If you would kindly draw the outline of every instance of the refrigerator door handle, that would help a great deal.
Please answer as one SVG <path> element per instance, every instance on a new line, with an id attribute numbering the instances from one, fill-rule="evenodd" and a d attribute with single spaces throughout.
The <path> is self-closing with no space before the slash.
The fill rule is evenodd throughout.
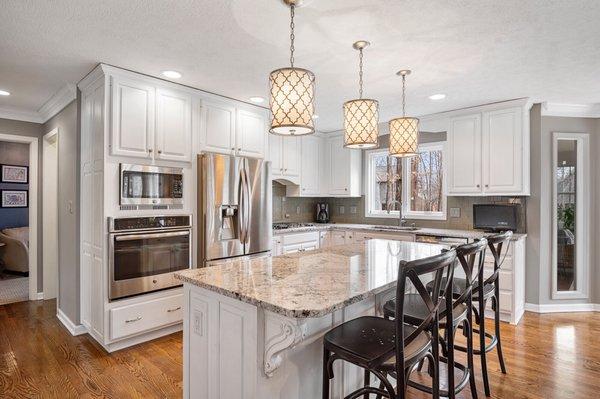
<path id="1" fill-rule="evenodd" d="M 240 172 L 238 188 L 238 227 L 239 239 L 240 243 L 244 244 L 245 236 L 244 210 L 244 180 L 243 169 L 240 169 Z"/>
<path id="2" fill-rule="evenodd" d="M 246 166 L 240 170 L 242 179 L 243 199 L 243 207 L 242 222 L 244 226 L 243 229 L 243 236 L 242 243 L 246 244 L 249 240 L 250 215 L 250 192 L 248 180 L 248 176 Z"/>

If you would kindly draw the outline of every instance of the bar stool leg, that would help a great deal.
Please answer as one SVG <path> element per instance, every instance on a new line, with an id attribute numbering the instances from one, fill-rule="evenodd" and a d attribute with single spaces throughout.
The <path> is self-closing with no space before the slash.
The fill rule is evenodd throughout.
<path id="1" fill-rule="evenodd" d="M 495 334 L 497 341 L 497 351 L 501 368 L 502 373 L 505 374 L 507 373 L 502 350 L 500 334 L 500 320 L 499 297 L 499 286 L 496 281 L 495 288 L 495 297 L 493 298 L 495 311 Z"/>
<path id="2" fill-rule="evenodd" d="M 364 386 L 366 387 L 370 385 L 370 373 L 366 368 L 364 371 Z M 369 399 L 369 394 L 367 393 L 365 393 L 363 397 L 365 399 Z"/>
<path id="3" fill-rule="evenodd" d="M 330 377 L 328 369 L 328 362 L 330 354 L 330 351 L 324 348 L 323 353 L 323 370 L 322 393 L 322 399 L 329 399 L 330 389 Z"/>
<path id="4" fill-rule="evenodd" d="M 479 326 L 480 350 L 480 354 L 482 371 L 482 378 L 483 376 L 485 395 L 487 396 L 491 396 L 487 368 L 486 344 L 485 329 L 485 311 L 486 301 L 482 299 L 483 297 L 483 292 L 481 292 L 479 303 L 479 317 L 480 321 Z"/>
<path id="5" fill-rule="evenodd" d="M 463 332 L 466 337 L 467 341 L 467 358 L 469 371 L 470 375 L 469 378 L 471 394 L 473 399 L 477 399 L 477 390 L 474 371 L 474 364 L 473 341 L 473 331 L 472 326 L 473 322 L 472 307 L 472 300 L 469 298 L 467 302 L 467 319 L 463 323 Z"/>
<path id="6" fill-rule="evenodd" d="M 450 326 L 447 324 L 445 333 L 447 336 L 447 376 L 448 382 L 447 386 L 448 396 L 449 399 L 454 399 L 455 397 L 454 362 L 454 334 L 455 332 L 454 327 L 451 323 Z"/>

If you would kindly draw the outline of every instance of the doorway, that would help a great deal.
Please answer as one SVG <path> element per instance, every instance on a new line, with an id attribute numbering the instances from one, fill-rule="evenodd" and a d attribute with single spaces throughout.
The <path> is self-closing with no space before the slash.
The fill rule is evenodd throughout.
<path id="1" fill-rule="evenodd" d="M 43 137 L 42 203 L 42 246 L 43 296 L 45 300 L 56 298 L 58 291 L 58 201 L 58 129 L 57 127 Z"/>
<path id="2" fill-rule="evenodd" d="M 0 259 L 2 259 L 2 270 L 21 277 L 18 287 L 14 286 L 15 281 L 9 281 L 6 286 L 0 287 L 0 300 L 6 303 L 18 301 L 42 299 L 38 291 L 38 268 L 37 255 L 38 241 L 37 237 L 38 227 L 37 217 L 38 195 L 38 137 L 32 137 L 0 133 L 0 141 L 10 146 L 24 146 L 24 157 L 29 157 L 27 166 L 15 161 L 4 165 L 1 169 L 0 181 L 3 186 L 0 196 L 0 211 L 21 210 L 20 214 L 15 214 L 12 225 L 0 229 L 0 241 L 4 244 L 0 249 Z M 17 289 L 19 297 L 10 297 Z M 14 156 L 14 150 L 8 151 L 9 157 Z M 27 281 L 22 280 L 27 276 Z"/>

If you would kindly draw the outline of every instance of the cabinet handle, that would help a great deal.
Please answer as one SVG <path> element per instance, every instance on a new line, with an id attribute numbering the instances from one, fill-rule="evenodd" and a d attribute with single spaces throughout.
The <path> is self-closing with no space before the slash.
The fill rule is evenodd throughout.
<path id="1" fill-rule="evenodd" d="M 152 149 L 148 149 L 148 153 L 152 153 L 154 151 Z"/>
<path id="2" fill-rule="evenodd" d="M 238 147 L 238 151 L 241 151 L 243 149 L 239 148 Z"/>
<path id="3" fill-rule="evenodd" d="M 475 186 L 478 188 L 480 188 L 480 185 L 478 184 Z"/>
<path id="4" fill-rule="evenodd" d="M 487 188 L 490 186 L 487 184 L 484 186 Z"/>
<path id="5" fill-rule="evenodd" d="M 142 316 L 139 316 L 133 319 L 130 319 L 124 321 L 127 323 L 131 323 L 139 321 L 142 319 Z"/>
<path id="6" fill-rule="evenodd" d="M 348 189 L 346 188 L 343 190 L 348 191 Z"/>
<path id="7" fill-rule="evenodd" d="M 305 191 L 307 189 L 303 188 L 302 191 Z"/>
<path id="8" fill-rule="evenodd" d="M 235 147 L 231 147 L 231 150 L 235 150 Z"/>
<path id="9" fill-rule="evenodd" d="M 287 168 L 285 168 L 284 171 L 285 173 L 287 170 Z"/>
<path id="10" fill-rule="evenodd" d="M 158 150 L 157 152 L 158 154 L 162 154 L 162 150 Z"/>
<path id="11" fill-rule="evenodd" d="M 181 306 L 178 306 L 178 307 L 170 309 L 167 310 L 168 313 L 174 312 L 180 310 L 181 308 Z"/>

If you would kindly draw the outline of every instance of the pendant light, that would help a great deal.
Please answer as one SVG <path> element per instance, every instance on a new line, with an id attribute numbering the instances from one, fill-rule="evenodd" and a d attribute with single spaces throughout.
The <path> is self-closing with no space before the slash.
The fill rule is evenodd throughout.
<path id="1" fill-rule="evenodd" d="M 390 142 L 389 155 L 393 157 L 410 157 L 418 155 L 418 145 L 419 119 L 412 117 L 406 117 L 405 111 L 406 87 L 406 76 L 410 74 L 411 70 L 401 70 L 396 74 L 402 77 L 402 117 L 390 120 L 389 125 L 389 130 L 390 134 L 389 139 Z"/>
<path id="2" fill-rule="evenodd" d="M 359 51 L 359 99 L 346 101 L 343 105 L 344 119 L 344 147 L 365 149 L 378 147 L 378 101 L 371 99 L 363 99 L 363 51 L 370 43 L 367 41 L 358 41 L 353 44 L 353 48 Z"/>
<path id="3" fill-rule="evenodd" d="M 290 66 L 272 71 L 269 78 L 270 86 L 270 99 L 271 121 L 270 133 L 287 136 L 300 136 L 314 133 L 314 106 L 315 76 L 311 71 L 294 67 L 294 26 L 295 8 L 300 4 L 301 0 L 282 0 L 290 9 L 291 18 L 290 29 Z"/>

